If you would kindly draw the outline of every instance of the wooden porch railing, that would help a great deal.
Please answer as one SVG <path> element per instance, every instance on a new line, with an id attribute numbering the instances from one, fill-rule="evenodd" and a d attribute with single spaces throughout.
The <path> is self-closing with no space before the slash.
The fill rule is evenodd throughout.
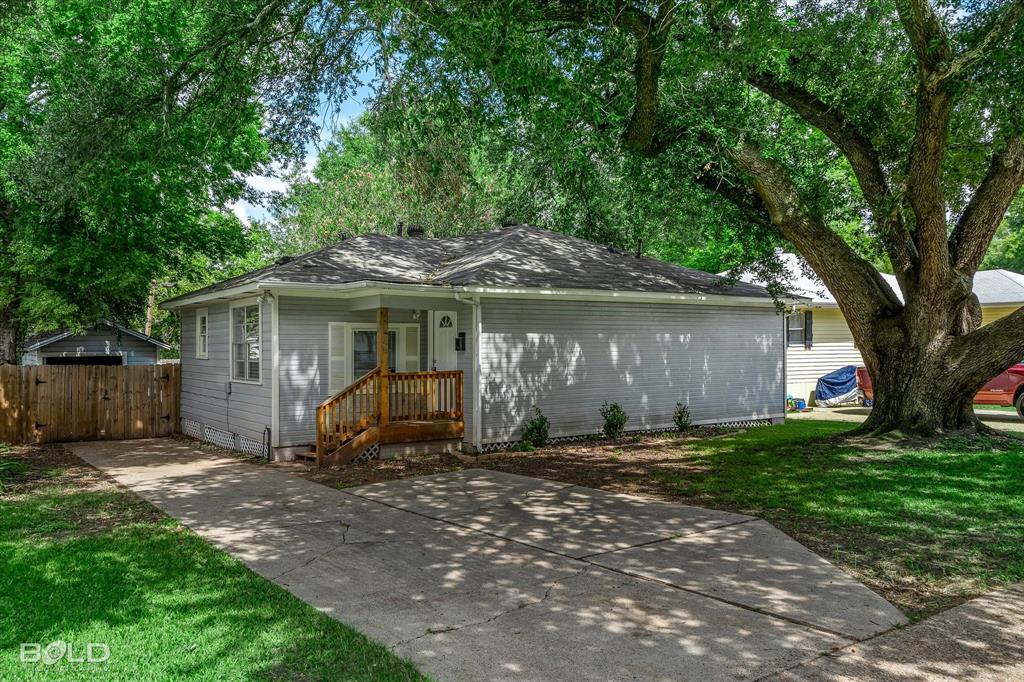
<path id="1" fill-rule="evenodd" d="M 379 366 L 323 402 L 318 406 L 316 415 L 317 435 L 317 455 L 322 457 L 370 426 L 377 423 L 379 417 L 380 371 Z"/>
<path id="2" fill-rule="evenodd" d="M 386 427 L 391 422 L 433 422 L 449 420 L 461 422 L 463 418 L 463 371 L 383 372 L 377 367 L 349 386 L 321 403 L 316 412 L 317 456 L 321 459 L 372 426 Z M 382 420 L 383 404 L 387 405 L 387 418 Z"/>
<path id="3" fill-rule="evenodd" d="M 462 420 L 463 414 L 463 405 L 462 394 L 463 384 L 461 371 L 430 371 L 426 372 L 404 372 L 388 373 L 388 379 L 390 390 L 390 421 Z"/>

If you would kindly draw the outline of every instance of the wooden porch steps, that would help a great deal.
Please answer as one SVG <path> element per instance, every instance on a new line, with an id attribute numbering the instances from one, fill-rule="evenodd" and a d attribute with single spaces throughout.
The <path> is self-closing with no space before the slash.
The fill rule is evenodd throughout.
<path id="1" fill-rule="evenodd" d="M 383 307 L 378 309 L 377 332 L 377 367 L 319 404 L 316 413 L 316 461 L 321 466 L 333 466 L 351 462 L 372 447 L 393 444 L 426 442 L 447 439 L 461 439 L 464 432 L 463 409 L 463 372 L 459 370 L 405 371 L 393 372 L 388 369 L 388 309 Z"/>
<path id="2" fill-rule="evenodd" d="M 322 458 L 320 466 L 338 466 L 350 463 L 375 444 L 380 445 L 427 442 L 431 441 L 461 439 L 464 434 L 464 421 L 459 420 L 404 421 L 392 422 L 384 426 L 373 426 L 359 433 Z"/>

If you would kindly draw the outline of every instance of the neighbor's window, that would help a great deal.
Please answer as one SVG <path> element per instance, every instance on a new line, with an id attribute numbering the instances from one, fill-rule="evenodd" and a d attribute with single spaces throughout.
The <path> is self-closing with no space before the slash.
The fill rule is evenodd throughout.
<path id="1" fill-rule="evenodd" d="M 203 359 L 208 358 L 208 310 L 204 308 L 196 310 L 196 358 Z"/>
<path id="2" fill-rule="evenodd" d="M 811 311 L 804 311 L 791 314 L 786 317 L 786 324 L 787 346 L 802 346 L 806 348 L 810 348 L 812 344 L 812 334 L 811 330 L 812 316 Z"/>
<path id="3" fill-rule="evenodd" d="M 260 311 L 258 303 L 232 308 L 232 378 L 241 381 L 260 381 L 261 338 L 260 329 Z"/>

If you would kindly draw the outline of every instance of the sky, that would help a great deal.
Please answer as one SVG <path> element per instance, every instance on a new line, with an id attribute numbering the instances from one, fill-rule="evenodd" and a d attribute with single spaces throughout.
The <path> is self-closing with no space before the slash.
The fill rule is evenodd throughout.
<path id="1" fill-rule="evenodd" d="M 364 83 L 356 91 L 354 95 L 343 102 L 331 116 L 321 113 L 320 118 L 320 135 L 318 139 L 310 142 L 306 147 L 306 155 L 304 159 L 305 172 L 309 175 L 315 167 L 321 149 L 330 142 L 336 129 L 357 119 L 365 110 L 372 93 L 372 87 L 366 84 L 368 73 L 362 73 L 359 80 Z M 263 220 L 272 220 L 271 216 L 266 206 L 241 200 L 228 206 L 243 223 L 248 224 L 254 219 Z M 289 187 L 282 179 L 269 175 L 247 177 L 248 185 L 259 192 L 281 192 Z"/>

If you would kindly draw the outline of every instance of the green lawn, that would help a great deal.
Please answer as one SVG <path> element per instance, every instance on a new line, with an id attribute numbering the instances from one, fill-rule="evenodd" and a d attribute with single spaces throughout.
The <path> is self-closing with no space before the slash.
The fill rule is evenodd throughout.
<path id="1" fill-rule="evenodd" d="M 0 493 L 0 679 L 237 680 L 423 680 L 414 667 L 350 628 L 322 614 L 251 571 L 63 451 L 33 448 L 0 455 L 0 459 L 20 458 L 30 466 L 27 472 L 7 476 L 7 488 Z M 108 644 L 111 658 L 103 664 L 23 664 L 18 660 L 21 642 L 49 643 L 60 639 L 83 648 L 91 642 Z"/>
<path id="2" fill-rule="evenodd" d="M 847 566 L 914 615 L 931 612 L 955 601 L 1007 583 L 1024 580 L 1024 440 L 948 439 L 935 448 L 870 447 L 831 443 L 824 439 L 850 429 L 849 423 L 792 420 L 784 425 L 752 429 L 741 435 L 702 441 L 690 447 L 691 474 L 677 476 L 674 482 L 690 496 L 714 506 L 725 506 L 765 517 L 836 562 Z"/>

